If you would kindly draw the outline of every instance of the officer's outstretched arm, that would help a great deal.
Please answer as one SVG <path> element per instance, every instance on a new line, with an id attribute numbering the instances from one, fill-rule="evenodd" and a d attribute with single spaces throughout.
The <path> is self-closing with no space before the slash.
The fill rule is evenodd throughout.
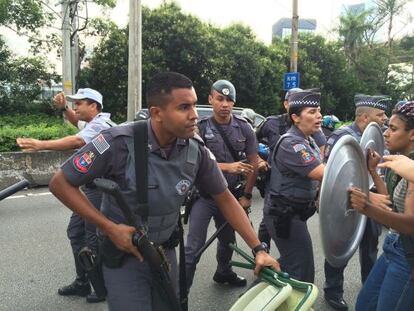
<path id="1" fill-rule="evenodd" d="M 308 177 L 312 179 L 322 181 L 323 176 L 325 167 L 325 165 L 321 163 L 311 171 L 309 172 Z"/>
<path id="2" fill-rule="evenodd" d="M 57 150 L 61 151 L 64 150 L 76 149 L 81 147 L 85 145 L 85 141 L 79 136 L 75 135 L 70 135 L 72 136 L 67 136 L 63 138 L 54 140 L 40 140 L 29 138 L 17 138 L 16 141 L 19 147 L 24 151 L 31 152 L 29 151 L 52 150 Z"/>
<path id="3" fill-rule="evenodd" d="M 113 241 L 118 248 L 124 251 L 131 253 L 142 261 L 142 257 L 132 243 L 132 236 L 137 230 L 133 227 L 122 224 L 116 224 L 110 220 L 94 207 L 84 194 L 80 191 L 78 187 L 74 186 L 68 182 L 63 173 L 60 169 L 53 177 L 49 184 L 49 189 L 63 204 L 89 222 L 94 224 Z"/>
<path id="4" fill-rule="evenodd" d="M 227 188 L 224 192 L 213 196 L 213 197 L 221 212 L 229 223 L 235 229 L 248 245 L 252 249 L 259 245 L 260 242 L 246 214 L 236 199 Z M 278 262 L 263 250 L 256 255 L 256 266 L 255 273 L 257 274 L 263 266 L 270 266 L 280 272 L 280 266 Z"/>

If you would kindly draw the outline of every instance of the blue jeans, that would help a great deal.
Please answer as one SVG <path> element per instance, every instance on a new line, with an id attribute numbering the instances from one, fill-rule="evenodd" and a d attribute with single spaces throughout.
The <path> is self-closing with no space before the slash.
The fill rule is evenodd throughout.
<path id="1" fill-rule="evenodd" d="M 411 269 L 407 263 L 401 241 L 398 234 L 394 233 L 389 233 L 385 239 L 383 247 L 383 253 L 377 261 L 370 273 L 365 283 L 358 296 L 356 304 L 356 311 L 366 311 L 370 310 L 383 311 L 414 310 L 414 282 L 411 273 Z"/>

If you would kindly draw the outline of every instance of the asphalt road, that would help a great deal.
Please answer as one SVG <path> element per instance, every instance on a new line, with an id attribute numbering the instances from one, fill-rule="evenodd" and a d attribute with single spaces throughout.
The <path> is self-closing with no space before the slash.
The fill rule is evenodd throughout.
<path id="1" fill-rule="evenodd" d="M 58 287 L 70 283 L 74 277 L 73 260 L 69 243 L 66 234 L 66 228 L 70 214 L 69 210 L 60 203 L 49 193 L 47 187 L 33 190 L 24 190 L 0 202 L 0 310 L 34 310 L 42 311 L 53 310 L 86 310 L 97 311 L 107 310 L 106 303 L 87 304 L 84 298 L 74 298 L 62 297 L 57 294 Z M 215 258 L 215 244 L 213 244 L 201 258 L 189 299 L 190 303 L 190 310 L 228 310 L 244 289 L 238 289 L 216 284 L 211 280 L 216 267 Z M 316 277 L 315 283 L 319 289 L 319 295 L 313 310 L 331 310 L 324 301 L 322 292 L 324 278 L 323 269 L 323 254 L 319 236 L 318 217 L 314 215 L 309 222 L 309 226 L 314 245 Z M 351 311 L 361 286 L 358 256 L 354 256 L 349 263 L 345 276 L 345 299 L 351 307 Z M 263 201 L 255 192 L 251 218 L 256 229 L 260 221 Z M 253 279 L 253 274 L 250 270 L 236 269 L 238 273 L 246 277 L 250 283 Z M 249 251 L 243 241 L 238 237 L 239 246 Z M 277 257 L 276 246 L 272 244 L 271 253 Z M 214 233 L 214 226 L 210 225 L 209 234 Z M 241 257 L 235 256 L 234 260 L 243 261 Z"/>

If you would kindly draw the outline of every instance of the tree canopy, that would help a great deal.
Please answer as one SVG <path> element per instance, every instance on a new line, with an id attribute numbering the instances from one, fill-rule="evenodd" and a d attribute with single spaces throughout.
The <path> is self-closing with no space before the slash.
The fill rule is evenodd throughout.
<path id="1" fill-rule="evenodd" d="M 270 46 L 258 41 L 250 28 L 239 23 L 222 28 L 203 22 L 193 15 L 185 13 L 173 2 L 165 2 L 155 9 L 143 7 L 142 18 L 142 66 L 143 90 L 150 77 L 157 72 L 170 70 L 183 73 L 193 80 L 200 104 L 206 104 L 212 82 L 219 79 L 228 79 L 237 87 L 237 106 L 252 108 L 265 115 L 278 113 L 284 96 L 283 83 L 283 74 L 289 71 L 290 55 L 289 40 L 274 39 Z M 301 33 L 299 37 L 298 70 L 301 75 L 301 88 L 321 88 L 323 113 L 333 113 L 342 119 L 349 120 L 353 118 L 354 105 L 353 98 L 356 93 L 379 94 L 391 95 L 394 101 L 414 97 L 414 41 L 413 36 L 396 39 L 387 31 L 386 43 L 373 40 L 380 27 L 394 25 L 390 20 L 401 13 L 407 0 L 396 1 L 395 6 L 388 0 L 377 0 L 382 4 L 377 11 L 364 11 L 354 15 L 349 12 L 341 17 L 338 30 L 339 40 L 329 41 L 320 36 Z M 119 120 L 125 119 L 127 106 L 128 27 L 121 28 L 103 18 L 88 21 L 87 35 L 100 38 L 92 53 L 84 61 L 80 85 L 98 89 L 104 96 L 105 108 Z M 16 58 L 0 38 L 0 107 L 27 107 L 17 102 L 26 102 L 35 96 L 36 88 L 29 89 L 28 85 L 35 85 L 38 79 L 49 79 L 52 75 L 45 70 L 47 63 L 43 58 Z M 43 40 L 47 34 L 37 32 L 44 27 L 50 27 L 57 19 L 55 12 L 50 12 L 49 1 L 21 0 L 0 0 L 0 24 L 28 33 Z M 93 1 L 107 7 L 114 6 L 115 0 Z M 44 43 L 32 41 L 34 47 Z M 16 94 L 11 105 L 11 92 Z M 10 92 L 13 82 L 16 87 Z M 19 97 L 21 93 L 27 97 Z"/>

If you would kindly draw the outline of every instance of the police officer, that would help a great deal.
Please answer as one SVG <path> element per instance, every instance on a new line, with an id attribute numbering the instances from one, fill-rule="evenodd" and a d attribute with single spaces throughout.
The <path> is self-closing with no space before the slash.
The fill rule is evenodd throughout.
<path id="1" fill-rule="evenodd" d="M 318 185 L 322 178 L 324 169 L 319 149 L 311 135 L 320 131 L 321 118 L 320 107 L 320 94 L 312 90 L 304 90 L 288 95 L 288 112 L 293 124 L 286 134 L 282 135 L 274 148 L 271 159 L 271 172 L 270 181 L 264 202 L 264 218 L 265 224 L 280 253 L 280 263 L 283 270 L 289 273 L 292 277 L 305 282 L 314 282 L 314 264 L 312 244 L 306 221 L 316 212 L 315 202 Z"/>
<path id="2" fill-rule="evenodd" d="M 55 96 L 54 102 L 57 107 L 63 110 L 72 124 L 77 125 L 79 120 L 87 123 L 82 130 L 75 135 L 65 137 L 60 139 L 52 140 L 40 140 L 29 138 L 18 138 L 17 143 L 23 151 L 56 150 L 67 150 L 79 148 L 88 143 L 103 130 L 111 127 L 116 124 L 110 120 L 110 114 L 102 112 L 103 104 L 102 96 L 98 91 L 88 88 L 78 89 L 78 92 L 74 95 L 69 95 L 65 98 L 64 94 L 60 93 Z M 86 245 L 97 254 L 97 242 L 96 229 L 94 225 L 85 221 L 77 214 L 73 212 L 67 230 L 67 234 L 70 241 L 75 260 L 76 276 L 75 280 L 70 284 L 59 289 L 58 294 L 65 296 L 87 296 L 87 302 L 97 302 L 105 300 L 105 297 L 99 297 L 93 292 L 92 294 L 86 273 L 79 264 L 78 257 L 79 251 Z M 90 184 L 81 188 L 84 193 L 97 209 L 99 209 L 101 202 L 102 193 Z M 66 104 L 66 100 L 74 102 L 74 110 L 70 109 Z M 83 158 L 84 161 L 89 161 L 90 159 Z M 82 166 L 78 169 L 82 170 Z"/>
<path id="3" fill-rule="evenodd" d="M 238 202 L 227 189 L 227 184 L 212 154 L 195 135 L 197 116 L 196 107 L 197 97 L 190 79 L 178 73 L 169 72 L 157 74 L 148 82 L 146 94 L 147 102 L 151 118 L 147 121 L 148 135 L 148 203 L 150 207 L 148 221 L 148 238 L 157 244 L 163 244 L 168 241 L 177 224 L 180 208 L 190 187 L 194 184 L 204 193 L 212 196 L 225 216 L 256 254 L 257 273 L 261 267 L 269 265 L 279 270 L 278 263 L 266 252 L 251 227 L 248 218 Z M 121 260 L 110 258 L 111 254 L 104 254 L 106 258 L 114 259 L 118 266 L 109 268 L 104 261 L 103 269 L 105 282 L 108 293 L 109 310 L 169 310 L 170 306 L 164 297 L 160 297 L 155 284 L 154 278 L 148 265 L 131 241 L 136 228 L 126 225 L 115 200 L 104 193 L 101 209 L 102 213 L 94 208 L 88 200 L 79 192 L 78 186 L 91 182 L 97 177 L 104 177 L 117 182 L 135 214 L 139 215 L 136 190 L 133 140 L 133 124 L 115 127 L 104 132 L 70 158 L 55 175 L 50 184 L 51 191 L 68 207 L 89 221 L 97 225 L 105 240 L 109 240 L 122 252 Z M 176 282 L 177 270 L 175 248 L 165 249 L 165 254 L 171 265 L 171 279 Z M 78 160 L 86 155 L 92 160 L 88 162 Z"/>
<path id="4" fill-rule="evenodd" d="M 288 131 L 292 124 L 292 122 L 287 112 L 282 114 L 268 117 L 259 128 L 257 131 L 257 137 L 259 142 L 263 142 L 267 144 L 270 150 L 270 154 L 280 137 Z M 263 218 L 259 226 L 258 234 L 260 241 L 267 243 L 270 247 L 270 236 L 267 231 Z M 326 143 L 325 137 L 321 131 L 317 131 L 316 133 L 311 135 L 323 154 L 323 149 Z M 288 111 L 288 99 L 289 95 L 303 90 L 300 88 L 292 88 L 286 92 L 284 100 L 283 105 L 286 111 Z M 266 169 L 270 166 L 261 165 L 260 168 Z M 266 192 L 266 185 L 265 189 L 261 190 L 261 194 L 262 193 Z"/>
<path id="5" fill-rule="evenodd" d="M 272 150 L 281 136 L 286 133 L 289 128 L 291 127 L 292 123 L 288 113 L 289 104 L 288 103 L 288 99 L 289 95 L 302 91 L 302 88 L 292 88 L 286 92 L 283 104 L 284 107 L 287 112 L 279 115 L 269 116 L 263 123 L 260 127 L 257 132 L 257 137 L 259 141 L 263 141 L 267 142 L 268 146 Z M 326 139 L 321 131 L 318 131 L 312 135 L 319 148 L 323 147 L 326 143 Z"/>
<path id="6" fill-rule="evenodd" d="M 229 189 L 236 197 L 243 208 L 247 209 L 251 206 L 252 192 L 255 181 L 257 169 L 257 142 L 253 129 L 245 119 L 232 113 L 232 109 L 236 100 L 236 90 L 232 83 L 226 80 L 218 80 L 212 86 L 208 100 L 213 108 L 213 116 L 202 119 L 198 125 L 200 135 L 217 160 L 219 166 L 227 181 Z M 205 243 L 209 222 L 213 216 L 217 229 L 226 221 L 214 198 L 200 190 L 201 196 L 194 204 L 191 211 L 189 229 L 185 250 L 186 258 L 186 268 L 187 286 L 190 290 L 199 258 L 195 256 Z M 233 286 L 245 286 L 247 282 L 245 278 L 238 276 L 231 268 L 229 263 L 233 252 L 228 246 L 229 242 L 235 243 L 235 235 L 234 230 L 231 226 L 227 226 L 218 234 L 217 256 L 217 270 L 213 277 L 214 282 L 227 283 Z M 244 188 L 244 192 L 240 193 L 240 183 L 244 175 L 248 178 Z M 231 147 L 227 146 L 226 137 Z"/>
<path id="7" fill-rule="evenodd" d="M 333 147 L 340 137 L 347 135 L 352 135 L 359 143 L 363 132 L 370 122 L 376 122 L 381 128 L 387 120 L 386 111 L 389 98 L 385 96 L 373 96 L 358 94 L 354 98 L 356 110 L 354 122 L 350 125 L 345 126 L 335 131 L 329 136 L 325 150 L 325 160 L 327 161 Z M 361 269 L 361 277 L 363 283 L 367 277 L 377 258 L 378 246 L 378 239 L 381 232 L 381 226 L 369 219 L 367 219 L 366 227 L 359 248 L 359 253 Z M 325 274 L 325 283 L 324 287 L 325 299 L 332 307 L 338 310 L 348 310 L 348 306 L 346 302 L 343 298 L 343 292 L 344 272 L 345 266 L 338 268 L 332 266 L 325 260 L 324 268 Z"/>

